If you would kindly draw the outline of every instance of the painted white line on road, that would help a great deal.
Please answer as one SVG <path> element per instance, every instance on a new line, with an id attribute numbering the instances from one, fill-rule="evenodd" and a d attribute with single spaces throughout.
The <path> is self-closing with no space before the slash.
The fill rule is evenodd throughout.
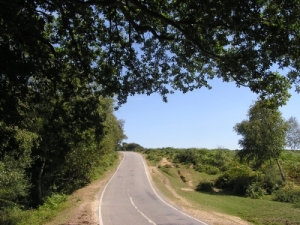
<path id="1" fill-rule="evenodd" d="M 125 154 L 123 154 L 123 158 L 116 170 L 112 177 L 110 179 L 105 186 L 102 193 L 99 202 L 100 200 L 99 209 L 99 221 L 100 225 L 103 225 L 102 217 L 101 213 L 101 209 L 102 201 L 105 191 L 108 185 L 114 177 L 118 171 L 120 166 L 121 166 L 121 165 L 125 158 Z"/>
<path id="2" fill-rule="evenodd" d="M 154 225 L 157 225 L 155 223 L 144 214 L 137 208 L 137 205 L 136 207 L 133 201 L 131 196 L 130 199 L 131 203 L 135 208 L 142 216 L 148 220 L 148 222 Z"/>
<path id="3" fill-rule="evenodd" d="M 208 225 L 208 224 L 202 221 L 198 220 L 198 219 L 187 214 L 179 210 L 171 205 L 165 201 L 158 195 L 153 186 L 151 182 L 149 177 L 148 170 L 145 163 L 143 158 L 142 155 L 139 154 L 142 159 L 142 161 L 144 165 L 145 172 L 149 183 L 153 191 L 160 200 L 165 204 L 175 210 L 184 215 L 197 221 L 203 225 Z M 138 154 L 137 152 L 136 154 Z"/>

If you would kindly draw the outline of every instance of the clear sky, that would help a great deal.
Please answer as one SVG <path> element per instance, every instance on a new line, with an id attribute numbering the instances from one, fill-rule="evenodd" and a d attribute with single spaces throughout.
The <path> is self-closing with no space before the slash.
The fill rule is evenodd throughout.
<path id="1" fill-rule="evenodd" d="M 239 149 L 238 141 L 240 137 L 232 130 L 235 124 L 245 119 L 250 105 L 257 99 L 257 95 L 253 93 L 247 88 L 237 88 L 234 83 L 223 83 L 219 78 L 210 82 L 213 89 L 209 90 L 205 88 L 184 94 L 179 92 L 168 96 L 168 103 L 164 103 L 160 95 L 154 94 L 150 96 L 144 95 L 140 95 L 129 97 L 127 103 L 121 106 L 114 114 L 120 119 L 125 120 L 125 124 L 124 129 L 128 139 L 123 141 L 128 143 L 135 142 L 146 148 L 171 147 L 180 148 L 188 148 L 192 147 L 201 148 L 216 148 L 221 146 L 230 149 Z M 300 95 L 291 90 L 292 96 L 287 105 L 283 106 L 280 110 L 284 118 L 287 119 L 292 116 L 296 117 L 300 122 Z"/>

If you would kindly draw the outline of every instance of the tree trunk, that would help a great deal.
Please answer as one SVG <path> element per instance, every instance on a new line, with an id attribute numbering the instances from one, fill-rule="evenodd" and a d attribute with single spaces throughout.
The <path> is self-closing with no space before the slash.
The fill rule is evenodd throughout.
<path id="1" fill-rule="evenodd" d="M 40 170 L 38 175 L 37 184 L 38 200 L 38 204 L 41 204 L 42 202 L 42 176 L 45 164 L 45 159 L 42 160 L 42 166 L 41 164 Z"/>
<path id="2" fill-rule="evenodd" d="M 282 180 L 284 183 L 286 180 L 286 178 L 282 167 L 279 161 L 278 157 L 276 157 L 276 160 L 278 167 L 279 168 Z"/>

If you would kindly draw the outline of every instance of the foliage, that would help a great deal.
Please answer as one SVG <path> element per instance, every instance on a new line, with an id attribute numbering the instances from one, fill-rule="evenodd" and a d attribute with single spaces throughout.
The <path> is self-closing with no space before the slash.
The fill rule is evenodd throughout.
<path id="1" fill-rule="evenodd" d="M 197 88 L 206 87 L 210 88 L 208 81 L 216 77 L 226 82 L 235 82 L 237 86 L 246 86 L 263 98 L 271 98 L 274 104 L 284 104 L 289 96 L 288 89 L 291 83 L 296 85 L 297 91 L 299 82 L 299 1 L 288 2 L 268 1 L 231 2 L 190 1 L 185 3 L 174 1 L 144 1 L 134 0 L 113 2 L 69 0 L 65 1 L 52 0 L 31 1 L 24 3 L 19 0 L 1 1 L 0 13 L 1 23 L 1 58 L 6 59 L 1 62 L 2 74 L 2 85 L 15 86 L 5 96 L 10 96 L 14 99 L 23 98 L 20 92 L 26 92 L 25 84 L 34 77 L 38 86 L 50 81 L 62 82 L 61 73 L 67 71 L 81 88 L 88 84 L 103 96 L 111 96 L 116 95 L 120 103 L 124 103 L 129 95 L 158 92 L 164 97 L 173 90 L 190 91 Z M 274 64 L 289 72 L 286 76 L 270 70 Z M 19 93 L 16 97 L 13 92 Z M 10 89 L 6 87 L 3 92 Z"/>
<path id="2" fill-rule="evenodd" d="M 289 170 L 288 170 L 289 172 L 288 173 L 289 179 L 299 184 L 300 184 L 300 163 L 298 162 L 299 163 L 294 163 L 290 165 L 289 166 Z"/>
<path id="3" fill-rule="evenodd" d="M 65 208 L 64 202 L 67 200 L 67 196 L 63 194 L 54 194 L 51 196 L 46 197 L 45 202 L 42 206 L 35 210 L 29 209 L 31 210 L 23 210 L 19 207 L 14 206 L 14 207 L 9 208 L 5 208 L 5 210 L 1 212 L 0 213 L 0 223 L 4 225 L 16 225 L 14 224 L 23 225 L 29 224 L 34 225 L 45 224 L 49 219 L 59 211 Z"/>
<path id="4" fill-rule="evenodd" d="M 224 189 L 234 193 L 240 195 L 244 196 L 245 195 L 248 188 L 252 183 L 254 180 L 255 182 L 256 175 L 251 169 L 245 166 L 241 166 L 241 167 L 232 168 L 230 169 L 220 176 L 218 178 L 215 183 L 215 186 L 218 188 Z"/>
<path id="5" fill-rule="evenodd" d="M 201 151 L 197 151 L 193 149 L 188 149 L 190 150 L 183 150 L 178 153 L 175 157 L 174 162 L 176 162 L 184 164 L 191 164 L 196 165 L 197 163 L 197 159 L 200 158 L 201 153 L 204 153 Z"/>
<path id="6" fill-rule="evenodd" d="M 142 151 L 144 148 L 140 145 L 136 143 L 129 143 L 123 142 L 122 145 L 122 150 L 125 151 Z"/>
<path id="7" fill-rule="evenodd" d="M 286 170 L 288 180 L 294 182 L 299 185 L 300 183 L 300 151 L 291 151 L 287 150 L 282 153 L 280 159 L 282 161 L 284 169 Z"/>
<path id="8" fill-rule="evenodd" d="M 97 180 L 106 170 L 107 172 L 107 168 L 111 166 L 115 163 L 118 158 L 118 154 L 116 152 L 112 152 L 110 153 L 105 155 L 100 159 L 98 164 L 93 170 L 91 174 L 91 179 L 92 181 Z"/>
<path id="9" fill-rule="evenodd" d="M 219 168 L 209 165 L 203 165 L 202 163 L 198 163 L 194 168 L 196 171 L 200 172 L 204 172 L 208 174 L 213 175 L 220 173 L 220 172 Z"/>
<path id="10" fill-rule="evenodd" d="M 175 168 L 181 168 L 181 163 L 188 169 L 192 169 L 198 172 L 202 172 L 201 177 L 212 184 L 212 187 L 221 188 L 226 192 L 246 196 L 253 198 L 259 198 L 263 195 L 271 195 L 276 191 L 281 189 L 284 184 L 282 180 L 279 172 L 276 168 L 276 164 L 268 162 L 266 162 L 259 168 L 252 169 L 247 163 L 239 161 L 239 157 L 236 157 L 239 151 L 208 149 L 186 149 L 165 148 L 159 149 L 144 150 L 143 153 L 146 154 L 146 158 L 156 164 L 163 158 L 168 158 L 168 160 L 172 162 Z M 283 151 L 280 157 L 281 162 L 287 173 L 287 177 L 288 181 L 298 182 L 297 174 L 300 155 L 298 151 Z M 158 167 L 166 172 L 169 172 L 166 167 L 170 167 L 169 163 L 168 165 Z M 205 181 L 201 180 L 198 185 Z M 183 176 L 180 171 L 179 176 Z M 196 165 L 191 164 L 196 162 Z"/>
<path id="11" fill-rule="evenodd" d="M 288 122 L 289 128 L 287 131 L 286 136 L 286 144 L 289 148 L 293 150 L 300 149 L 300 125 L 296 118 L 294 117 L 290 117 L 287 122 Z"/>
<path id="12" fill-rule="evenodd" d="M 34 133 L 27 130 L 16 127 L 9 126 L 3 122 L 0 122 L 0 207 L 1 211 L 6 212 L 5 208 L 8 207 L 9 208 L 17 206 L 24 203 L 27 197 L 28 191 L 31 186 L 25 171 L 30 167 L 32 161 L 31 154 L 31 150 L 38 142 L 38 136 Z"/>
<path id="13" fill-rule="evenodd" d="M 23 168 L 18 167 L 18 163 L 13 159 L 8 157 L 4 157 L 5 162 L 0 162 L 0 185 L 1 183 L 0 192 L 0 208 L 2 209 L 6 206 L 13 206 L 21 203 L 20 201 L 22 197 L 26 197 L 28 189 L 29 189 L 30 185 L 25 175 L 24 170 L 21 169 Z"/>
<path id="14" fill-rule="evenodd" d="M 196 203 L 195 207 L 204 211 L 211 212 L 211 210 L 236 216 L 255 224 L 297 224 L 299 221 L 299 209 L 297 208 L 297 204 L 285 203 L 274 201 L 270 201 L 275 194 L 264 196 L 266 193 L 264 186 L 264 179 L 269 169 L 268 163 L 264 164 L 262 167 L 255 171 L 246 164 L 241 164 L 238 158 L 234 156 L 237 151 L 226 151 L 226 156 L 232 160 L 228 168 L 243 167 L 248 168 L 250 173 L 253 174 L 253 182 L 246 188 L 246 194 L 248 190 L 249 197 L 241 196 L 236 196 L 232 189 L 226 190 L 221 190 L 215 187 L 214 185 L 218 175 L 209 175 L 205 173 L 195 171 L 195 167 L 184 165 L 186 164 L 174 164 L 180 166 L 180 175 L 187 177 L 189 182 L 186 183 L 182 182 L 181 178 L 177 175 L 178 169 L 175 167 L 168 169 L 172 176 L 166 175 L 172 188 L 181 196 L 189 201 Z M 297 163 L 299 151 L 284 151 L 280 158 L 287 173 L 289 172 L 287 165 L 291 162 Z M 162 179 L 153 179 L 157 187 L 167 196 L 172 200 L 174 196 L 166 186 Z M 188 191 L 185 189 L 191 189 L 191 184 L 193 188 L 203 187 L 202 191 Z M 175 155 L 186 150 L 180 149 L 172 149 Z M 158 155 L 162 154 L 162 149 L 151 150 Z M 280 174 L 273 168 L 274 173 L 278 178 L 281 183 Z M 169 153 L 165 152 L 161 157 L 169 157 Z M 250 191 L 254 193 L 251 197 Z M 297 183 L 293 185 L 297 188 Z M 216 150 L 208 150 L 213 152 Z M 289 179 L 287 183 L 291 182 Z M 201 182 L 204 183 L 202 187 Z M 253 198 L 258 198 L 258 200 Z"/>
<path id="15" fill-rule="evenodd" d="M 196 191 L 209 192 L 213 192 L 213 188 L 214 184 L 212 182 L 208 181 L 203 181 L 205 182 L 201 182 L 197 185 L 196 190 Z"/>
<path id="16" fill-rule="evenodd" d="M 257 182 L 252 182 L 254 183 L 250 184 L 246 190 L 246 196 L 254 199 L 257 199 L 263 196 L 264 194 L 265 196 L 265 190 L 262 188 L 261 183 Z"/>
<path id="17" fill-rule="evenodd" d="M 151 161 L 157 162 L 156 163 L 160 161 L 163 157 L 168 156 L 168 152 L 164 150 L 159 150 L 149 149 L 144 150 L 146 151 L 142 151 L 146 154 L 147 154 L 146 158 Z"/>
<path id="18" fill-rule="evenodd" d="M 275 195 L 273 199 L 275 201 L 284 202 L 295 203 L 299 203 L 300 201 L 300 190 L 286 189 L 282 189 L 275 192 Z"/>
<path id="19" fill-rule="evenodd" d="M 261 186 L 265 191 L 266 193 L 271 194 L 275 191 L 279 190 L 282 185 L 283 185 L 282 180 L 279 173 L 278 174 L 278 170 L 276 170 L 274 165 L 272 164 L 270 165 L 269 165 L 265 168 L 262 170 L 263 174 L 263 175 L 260 182 Z"/>
<path id="20" fill-rule="evenodd" d="M 47 197 L 57 193 L 70 193 L 75 190 L 90 182 L 94 177 L 100 163 L 104 167 L 108 165 L 104 160 L 106 156 L 114 154 L 114 160 L 116 158 L 114 153 L 120 143 L 125 136 L 122 127 L 122 123 L 113 114 L 113 100 L 108 98 L 97 97 L 90 93 L 83 96 L 75 95 L 68 97 L 58 94 L 57 99 L 54 98 L 40 102 L 36 108 L 32 108 L 32 113 L 26 118 L 20 117 L 20 120 L 11 120 L 6 117 L 0 119 L 1 138 L 0 155 L 0 165 L 1 169 L 0 176 L 0 203 L 1 211 L 6 212 L 7 221 L 9 221 L 9 216 L 14 216 L 8 212 L 16 207 L 24 209 L 40 206 Z"/>
<path id="21" fill-rule="evenodd" d="M 221 171 L 226 171 L 232 160 L 232 158 L 229 150 L 218 150 L 198 149 L 186 149 L 188 150 L 183 150 L 178 152 L 175 156 L 174 160 L 175 164 L 177 162 L 185 164 L 192 164 L 194 165 L 194 169 L 200 172 L 204 172 L 208 174 L 217 174 Z"/>
<path id="22" fill-rule="evenodd" d="M 254 161 L 256 167 L 260 166 L 266 161 L 270 160 L 275 159 L 277 163 L 281 173 L 283 181 L 285 180 L 285 176 L 282 168 L 279 162 L 279 157 L 281 153 L 285 143 L 285 134 L 288 128 L 287 124 L 282 117 L 280 111 L 276 109 L 265 108 L 263 101 L 257 101 L 254 105 L 250 107 L 248 114 L 248 120 L 245 120 L 235 125 L 234 130 L 240 135 L 242 135 L 242 139 L 239 140 L 239 144 L 243 149 L 237 153 L 242 160 L 246 160 L 247 162 Z"/>

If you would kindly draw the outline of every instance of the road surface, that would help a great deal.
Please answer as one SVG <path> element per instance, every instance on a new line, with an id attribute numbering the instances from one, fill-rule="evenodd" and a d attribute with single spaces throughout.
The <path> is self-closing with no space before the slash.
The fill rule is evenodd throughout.
<path id="1" fill-rule="evenodd" d="M 143 159 L 139 154 L 132 152 L 123 152 L 124 156 L 117 171 L 104 189 L 100 198 L 99 215 L 99 219 L 100 225 L 171 225 L 208 225 L 183 213 L 168 203 L 158 196 L 150 182 Z"/>

